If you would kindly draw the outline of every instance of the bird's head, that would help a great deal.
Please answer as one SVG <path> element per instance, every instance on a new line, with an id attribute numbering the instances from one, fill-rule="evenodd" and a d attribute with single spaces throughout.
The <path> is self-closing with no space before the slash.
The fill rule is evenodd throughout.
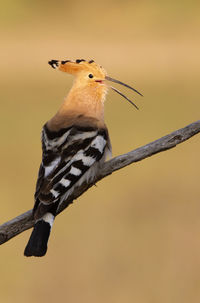
<path id="1" fill-rule="evenodd" d="M 94 62 L 94 60 L 87 61 L 83 59 L 78 59 L 75 61 L 68 60 L 62 61 L 56 60 L 52 60 L 48 62 L 53 68 L 71 74 L 75 76 L 75 81 L 76 87 L 81 88 L 86 87 L 94 89 L 100 89 L 105 92 L 106 92 L 109 87 L 119 94 L 123 97 L 138 109 L 138 108 L 133 102 L 117 89 L 109 85 L 108 82 L 113 82 L 124 86 L 134 91 L 142 96 L 137 90 L 126 84 L 118 80 L 112 78 L 107 75 L 107 73 L 103 67 Z"/>
<path id="2" fill-rule="evenodd" d="M 78 83 L 79 86 L 82 86 L 96 84 L 103 84 L 106 76 L 107 74 L 105 70 L 100 65 L 96 64 L 93 60 L 87 61 L 83 59 L 77 59 L 76 61 L 66 60 L 64 61 L 52 60 L 48 62 L 53 68 L 73 75 Z"/>

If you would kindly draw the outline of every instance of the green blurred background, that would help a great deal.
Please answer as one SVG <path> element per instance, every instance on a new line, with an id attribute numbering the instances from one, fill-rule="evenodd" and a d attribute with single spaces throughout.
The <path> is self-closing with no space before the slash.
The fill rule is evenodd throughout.
<path id="1" fill-rule="evenodd" d="M 7 221 L 32 207 L 36 178 L 41 156 L 40 137 L 41 127 L 55 112 L 72 85 L 72 78 L 65 74 L 56 72 L 46 63 L 50 59 L 93 59 L 104 67 L 110 76 L 131 84 L 146 96 L 142 98 L 125 89 L 121 89 L 141 108 L 139 112 L 114 93 L 110 92 L 105 105 L 106 119 L 112 142 L 114 156 L 129 151 L 199 119 L 200 34 L 199 1 L 150 1 L 145 0 L 137 1 L 8 1 L 1 1 L 0 13 L 1 53 L 1 70 L 1 108 L 0 112 L 1 128 L 1 222 Z M 0 299 L 2 303 L 21 302 L 68 302 L 97 303 L 104 302 L 171 303 L 200 302 L 200 216 L 199 157 L 200 141 L 198 135 L 172 150 L 157 155 L 119 171 L 99 183 L 97 187 L 92 188 L 56 219 L 50 239 L 48 254 L 43 258 L 24 258 L 23 251 L 30 234 L 30 229 L 1 246 L 0 263 L 1 272 Z"/>

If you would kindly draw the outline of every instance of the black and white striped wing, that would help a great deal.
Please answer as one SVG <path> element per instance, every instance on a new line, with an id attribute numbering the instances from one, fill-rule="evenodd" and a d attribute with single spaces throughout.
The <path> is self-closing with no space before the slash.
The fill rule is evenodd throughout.
<path id="1" fill-rule="evenodd" d="M 43 130 L 43 161 L 41 165 L 36 191 L 35 198 L 36 199 L 35 208 L 40 208 L 40 203 L 43 204 L 42 208 L 48 208 L 51 204 L 56 202 L 60 203 L 66 199 L 73 190 L 75 186 L 79 186 L 83 182 L 94 177 L 98 168 L 99 163 L 105 159 L 105 155 L 109 147 L 109 140 L 107 130 L 94 128 L 90 127 L 86 128 L 75 126 L 56 132 L 50 132 L 45 126 Z M 40 210 L 39 213 L 42 215 Z"/>

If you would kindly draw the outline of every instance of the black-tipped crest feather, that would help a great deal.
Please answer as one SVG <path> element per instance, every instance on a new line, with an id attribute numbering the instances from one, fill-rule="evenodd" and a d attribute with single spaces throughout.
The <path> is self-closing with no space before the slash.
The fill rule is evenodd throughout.
<path id="1" fill-rule="evenodd" d="M 48 64 L 52 66 L 51 67 L 55 69 L 56 68 L 57 68 L 59 64 L 57 63 L 60 61 L 56 60 L 55 60 L 48 61 Z"/>

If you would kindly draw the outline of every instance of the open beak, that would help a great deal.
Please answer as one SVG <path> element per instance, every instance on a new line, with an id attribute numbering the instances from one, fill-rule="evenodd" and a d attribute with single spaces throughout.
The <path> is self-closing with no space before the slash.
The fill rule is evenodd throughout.
<path id="1" fill-rule="evenodd" d="M 105 76 L 105 79 L 112 82 L 122 85 L 132 90 L 137 93 L 141 96 L 143 96 L 141 93 L 132 87 L 118 80 L 112 78 L 108 76 Z"/>
<path id="2" fill-rule="evenodd" d="M 141 96 L 144 96 L 141 93 L 132 87 L 118 80 L 112 78 L 108 76 L 105 76 L 105 79 L 112 82 L 119 84 L 128 88 L 132 90 Z M 112 89 L 127 100 L 129 102 L 137 109 L 139 109 L 135 103 L 133 102 L 122 93 L 117 89 L 111 86 L 109 87 Z"/>
<path id="3" fill-rule="evenodd" d="M 111 86 L 109 87 L 123 97 L 130 103 L 138 110 L 139 110 L 138 106 L 132 101 L 122 93 L 118 90 L 115 88 Z"/>

